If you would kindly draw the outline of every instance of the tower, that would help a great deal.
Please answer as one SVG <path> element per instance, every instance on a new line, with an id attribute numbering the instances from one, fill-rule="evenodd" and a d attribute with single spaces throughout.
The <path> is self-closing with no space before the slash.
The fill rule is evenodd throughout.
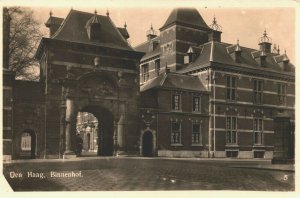
<path id="1" fill-rule="evenodd" d="M 171 71 L 176 71 L 183 68 L 184 62 L 184 57 L 190 46 L 197 46 L 204 43 L 208 42 L 208 35 L 211 30 L 205 22 L 199 13 L 195 8 L 177 8 L 173 10 L 164 24 L 160 29 L 160 36 L 161 58 L 161 65 L 165 65 L 167 64 Z"/>

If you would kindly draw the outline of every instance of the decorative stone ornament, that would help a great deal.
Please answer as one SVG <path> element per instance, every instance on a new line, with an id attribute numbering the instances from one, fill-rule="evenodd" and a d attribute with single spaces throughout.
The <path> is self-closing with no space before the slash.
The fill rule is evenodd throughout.
<path id="1" fill-rule="evenodd" d="M 94 60 L 94 65 L 95 67 L 99 67 L 100 65 L 100 57 L 95 57 Z"/>

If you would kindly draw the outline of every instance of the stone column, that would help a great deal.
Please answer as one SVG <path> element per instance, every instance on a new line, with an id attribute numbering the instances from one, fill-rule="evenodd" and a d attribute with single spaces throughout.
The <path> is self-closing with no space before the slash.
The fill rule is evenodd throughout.
<path id="1" fill-rule="evenodd" d="M 114 121 L 113 124 L 113 141 L 114 151 L 113 155 L 116 156 L 117 154 L 119 145 L 118 144 L 118 126 L 116 121 Z"/>
<path id="2" fill-rule="evenodd" d="M 119 108 L 120 118 L 118 122 L 117 133 L 117 138 L 119 154 L 121 154 L 125 152 L 126 142 L 126 133 L 125 135 L 126 125 L 125 108 L 125 104 L 121 103 Z"/>
<path id="3" fill-rule="evenodd" d="M 72 126 L 74 121 L 75 112 L 74 101 L 72 98 L 68 97 L 67 96 L 66 103 L 66 122 L 65 145 L 65 149 L 64 158 L 76 157 L 73 151 L 71 151 L 71 138 L 72 130 L 74 127 Z"/>
<path id="4" fill-rule="evenodd" d="M 61 157 L 62 153 L 64 150 L 64 139 L 65 127 L 66 111 L 66 107 L 65 100 L 62 100 L 61 104 L 60 108 L 61 106 L 60 121 L 60 137 L 59 158 Z"/>

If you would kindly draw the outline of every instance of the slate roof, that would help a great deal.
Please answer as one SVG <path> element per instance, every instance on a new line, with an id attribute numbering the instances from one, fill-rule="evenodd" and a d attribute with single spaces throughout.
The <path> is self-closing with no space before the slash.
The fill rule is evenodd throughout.
<path id="1" fill-rule="evenodd" d="M 192 8 L 175 8 L 171 13 L 165 23 L 160 29 L 161 30 L 162 30 L 174 24 L 181 24 L 197 28 L 204 29 L 210 29 L 201 16 L 197 10 L 198 9 Z"/>
<path id="2" fill-rule="evenodd" d="M 140 91 L 143 92 L 150 89 L 157 88 L 171 88 L 187 90 L 194 91 L 207 91 L 207 90 L 198 77 L 189 75 L 185 75 L 171 72 L 167 73 L 163 73 L 159 75 L 159 76 L 148 81 L 143 85 L 140 87 Z"/>
<path id="3" fill-rule="evenodd" d="M 97 15 L 95 18 L 95 14 L 74 10 L 72 9 L 60 27 L 55 34 L 51 37 L 52 39 L 63 40 L 72 42 L 88 44 L 104 46 L 121 49 L 129 50 L 133 50 L 132 48 L 124 38 L 118 28 L 114 24 L 111 19 L 107 16 Z M 101 25 L 101 35 L 99 40 L 95 41 L 91 41 L 88 36 L 86 26 L 87 22 L 92 19 L 98 21 Z"/>
<path id="4" fill-rule="evenodd" d="M 54 24 L 55 25 L 61 25 L 61 23 L 62 23 L 64 19 L 63 18 L 55 17 L 52 16 L 50 17 L 49 18 L 46 23 L 45 22 L 46 27 L 50 27 L 49 26 Z"/>
<path id="5" fill-rule="evenodd" d="M 128 39 L 130 36 L 126 28 L 124 28 L 118 27 L 118 29 L 122 36 L 126 39 Z"/>
<path id="6" fill-rule="evenodd" d="M 209 64 L 212 62 L 219 63 L 227 65 L 233 65 L 246 68 L 253 68 L 261 70 L 282 72 L 283 70 L 280 64 L 277 64 L 284 59 L 283 55 L 279 55 L 272 53 L 267 53 L 266 62 L 265 66 L 263 68 L 260 64 L 260 57 L 261 51 L 240 46 L 241 52 L 242 50 L 240 62 L 236 62 L 232 55 L 233 55 L 235 50 L 237 46 L 231 44 L 212 41 L 199 46 L 203 48 L 201 52 L 198 56 L 195 61 L 183 67 L 178 73 L 186 73 L 195 69 L 207 66 Z M 294 67 L 290 62 L 289 66 L 293 72 Z"/>
<path id="7" fill-rule="evenodd" d="M 149 47 L 152 41 L 157 42 L 160 44 L 160 37 L 158 36 L 154 38 L 149 41 L 149 40 L 136 46 L 135 45 L 135 50 L 138 51 L 146 53 L 149 52 Z M 159 46 L 160 45 L 156 46 L 159 47 Z"/>
<path id="8" fill-rule="evenodd" d="M 144 59 L 148 59 L 155 56 L 160 55 L 161 51 L 160 46 L 160 37 L 158 37 L 160 36 L 156 37 L 150 41 L 147 41 L 139 45 L 134 48 L 135 50 L 140 52 L 144 52 L 146 54 L 142 57 L 141 61 L 146 60 Z M 158 43 L 154 50 L 149 50 L 150 48 L 151 42 L 158 42 Z"/>

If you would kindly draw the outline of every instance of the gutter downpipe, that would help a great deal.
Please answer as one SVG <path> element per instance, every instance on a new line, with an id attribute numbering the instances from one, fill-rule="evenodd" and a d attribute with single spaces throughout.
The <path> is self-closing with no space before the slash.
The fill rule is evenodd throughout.
<path id="1" fill-rule="evenodd" d="M 215 93 L 216 93 L 215 90 L 215 78 L 216 80 L 215 75 L 215 71 L 213 71 L 213 77 L 212 75 L 213 79 L 214 91 L 213 95 L 214 93 L 213 99 L 214 103 L 213 106 L 214 110 L 213 108 L 213 115 L 214 113 L 213 118 L 213 124 L 214 122 L 213 127 L 213 131 L 214 137 L 213 139 L 214 143 L 213 141 L 214 146 L 213 151 L 213 156 L 211 157 L 215 157 L 216 146 L 216 142 L 215 129 L 215 119 L 216 121 L 215 114 L 215 98 L 216 100 Z"/>
<path id="2" fill-rule="evenodd" d="M 212 94 L 210 94 L 209 99 L 209 129 L 208 133 L 209 131 L 208 138 L 208 158 L 211 158 L 211 117 L 212 119 L 211 112 L 211 95 Z M 209 92 L 211 93 L 211 70 L 210 68 L 208 71 L 208 78 L 207 78 L 209 82 L 208 81 L 208 86 Z"/>

